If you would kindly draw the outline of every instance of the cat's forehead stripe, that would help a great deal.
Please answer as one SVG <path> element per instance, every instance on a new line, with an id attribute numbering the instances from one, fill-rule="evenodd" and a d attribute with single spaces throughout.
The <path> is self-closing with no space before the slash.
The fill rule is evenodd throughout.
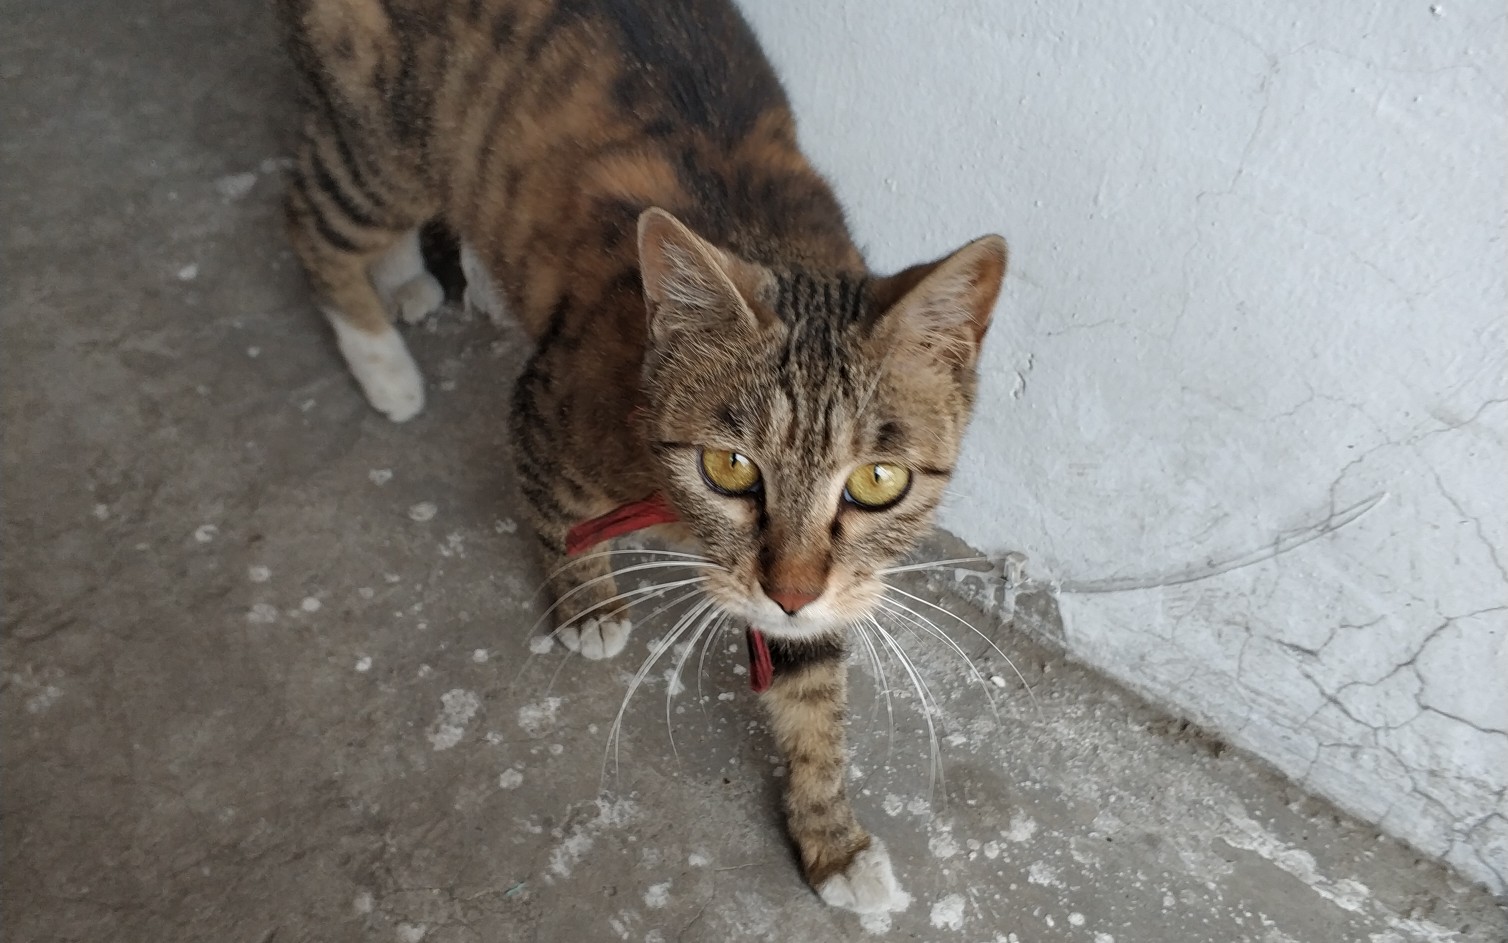
<path id="1" fill-rule="evenodd" d="M 883 453 L 892 452 L 900 448 L 906 437 L 905 427 L 900 423 L 894 420 L 886 420 L 879 425 L 874 436 L 874 442 L 876 450 Z"/>
<path id="2" fill-rule="evenodd" d="M 800 271 L 783 273 L 778 276 L 775 304 L 777 314 L 788 324 L 815 321 L 829 328 L 836 324 L 845 325 L 858 320 L 862 311 L 865 294 L 863 280 L 841 275 L 829 275 L 817 276 Z"/>
<path id="3" fill-rule="evenodd" d="M 726 428 L 730 434 L 736 438 L 742 438 L 748 435 L 747 424 L 743 410 L 733 404 L 724 404 L 715 411 L 715 420 Z"/>

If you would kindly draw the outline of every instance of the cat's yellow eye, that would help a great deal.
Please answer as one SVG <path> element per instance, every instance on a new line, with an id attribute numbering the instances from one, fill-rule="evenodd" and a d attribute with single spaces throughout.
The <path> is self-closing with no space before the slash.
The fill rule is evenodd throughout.
<path id="1" fill-rule="evenodd" d="M 911 482 L 911 473 L 906 467 L 888 463 L 874 463 L 859 467 L 847 478 L 843 496 L 845 500 L 867 510 L 881 510 L 892 506 L 905 496 Z"/>
<path id="2" fill-rule="evenodd" d="M 712 488 L 724 494 L 737 496 L 751 493 L 757 489 L 761 482 L 761 473 L 757 465 L 747 457 L 739 453 L 726 450 L 704 449 L 701 453 L 701 468 L 704 479 Z"/>

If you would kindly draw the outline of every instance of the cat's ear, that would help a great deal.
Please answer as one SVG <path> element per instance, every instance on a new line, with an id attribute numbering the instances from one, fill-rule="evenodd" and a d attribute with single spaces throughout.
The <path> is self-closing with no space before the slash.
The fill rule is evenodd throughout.
<path id="1" fill-rule="evenodd" d="M 641 214 L 638 225 L 639 262 L 653 339 L 662 341 L 678 330 L 705 329 L 756 331 L 762 319 L 755 308 L 763 309 L 758 301 L 771 277 L 767 271 L 730 255 L 700 237 L 665 210 L 652 207 Z"/>
<path id="2" fill-rule="evenodd" d="M 1007 265 L 1007 243 L 997 234 L 976 239 L 945 258 L 915 266 L 871 284 L 871 297 L 880 314 L 875 333 L 877 340 L 888 348 L 931 354 L 959 365 L 973 364 L 990 321 Z"/>

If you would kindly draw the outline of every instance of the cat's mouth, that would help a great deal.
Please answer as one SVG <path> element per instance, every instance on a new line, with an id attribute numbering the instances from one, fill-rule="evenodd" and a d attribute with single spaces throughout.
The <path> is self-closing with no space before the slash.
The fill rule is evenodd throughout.
<path id="1" fill-rule="evenodd" d="M 878 592 L 867 592 L 861 583 L 846 590 L 831 585 L 820 595 L 807 602 L 794 612 L 790 612 L 772 599 L 756 584 L 752 589 L 737 585 L 733 579 L 717 579 L 722 574 L 709 574 L 708 592 L 728 614 L 773 638 L 789 641 L 804 641 L 841 631 L 873 610 L 873 604 L 868 598 Z"/>

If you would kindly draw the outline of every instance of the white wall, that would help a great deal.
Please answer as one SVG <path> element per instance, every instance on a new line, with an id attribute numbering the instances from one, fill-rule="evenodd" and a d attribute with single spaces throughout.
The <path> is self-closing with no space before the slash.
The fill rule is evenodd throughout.
<path id="1" fill-rule="evenodd" d="M 895 269 L 991 230 L 1007 235 L 1014 257 L 989 345 L 982 407 L 946 526 L 980 548 L 1026 552 L 1031 574 L 1058 586 L 1068 646 L 1081 657 L 1272 760 L 1292 777 L 1502 892 L 1508 869 L 1508 625 L 1505 274 L 1504 10 L 1499 0 L 1345 2 L 1003 2 L 745 0 L 744 6 L 788 82 L 810 154 L 833 178 L 875 266 Z M 1294 548 L 1328 521 L 1340 529 Z"/>

